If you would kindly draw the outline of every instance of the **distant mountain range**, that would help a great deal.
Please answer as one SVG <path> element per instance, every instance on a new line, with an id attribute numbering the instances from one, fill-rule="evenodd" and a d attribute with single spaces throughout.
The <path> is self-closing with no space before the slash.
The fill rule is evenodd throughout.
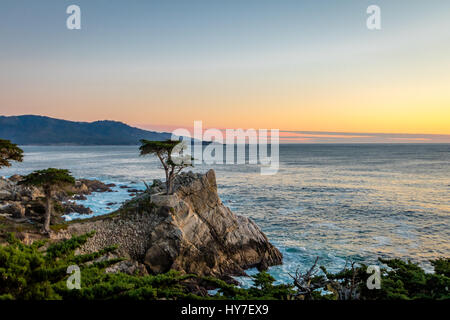
<path id="1" fill-rule="evenodd" d="M 23 115 L 21 116 L 0 116 L 0 139 L 6 139 L 20 145 L 138 145 L 140 139 L 155 140 L 163 140 L 170 139 L 171 133 L 149 131 L 129 126 L 121 122 L 113 121 L 78 122 L 56 119 L 42 116 L 30 115 Z"/>

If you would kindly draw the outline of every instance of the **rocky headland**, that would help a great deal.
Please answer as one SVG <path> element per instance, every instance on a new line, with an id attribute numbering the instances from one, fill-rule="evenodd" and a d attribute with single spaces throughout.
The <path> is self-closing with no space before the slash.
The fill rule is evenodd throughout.
<path id="1" fill-rule="evenodd" d="M 253 221 L 245 217 L 235 215 L 230 209 L 223 204 L 218 195 L 215 172 L 211 170 L 204 175 L 191 172 L 179 175 L 176 180 L 173 195 L 164 195 L 164 185 L 158 180 L 144 193 L 125 203 L 119 211 L 108 215 L 71 223 L 65 231 L 69 234 L 81 234 L 94 230 L 95 234 L 82 249 L 83 253 L 93 252 L 110 245 L 118 245 L 118 256 L 129 258 L 120 269 L 123 271 L 145 270 L 151 273 L 163 273 L 172 269 L 187 273 L 220 277 L 224 278 L 230 275 L 244 275 L 247 268 L 256 267 L 260 270 L 265 270 L 269 266 L 282 264 L 282 255 L 268 240 L 264 234 Z"/>
<path id="2" fill-rule="evenodd" d="M 282 254 L 274 247 L 256 224 L 250 219 L 236 215 L 222 203 L 218 194 L 215 173 L 212 169 L 205 174 L 185 173 L 178 175 L 174 184 L 174 194 L 165 195 L 165 185 L 157 179 L 149 188 L 123 204 L 119 210 L 107 215 L 64 223 L 55 222 L 51 238 L 55 241 L 94 231 L 96 232 L 79 251 L 79 253 L 91 253 L 112 245 L 118 245 L 115 255 L 127 259 L 109 268 L 109 272 L 121 271 L 132 274 L 163 273 L 172 269 L 185 273 L 191 273 L 203 276 L 211 276 L 227 279 L 235 275 L 245 275 L 245 269 L 255 267 L 263 271 L 270 266 L 282 264 Z M 39 189 L 18 187 L 18 178 L 0 181 L 0 200 L 2 204 L 0 211 L 11 210 L 11 206 L 21 207 L 19 216 L 17 212 L 13 216 L 33 217 L 33 212 L 29 202 L 38 200 L 42 195 Z M 98 182 L 79 180 L 74 188 L 69 192 L 65 191 L 65 196 L 60 195 L 60 199 L 81 197 L 91 192 L 109 192 L 108 186 Z M 28 229 L 19 233 L 19 237 L 29 242 L 38 237 Z M 15 189 L 13 193 L 4 191 Z"/>

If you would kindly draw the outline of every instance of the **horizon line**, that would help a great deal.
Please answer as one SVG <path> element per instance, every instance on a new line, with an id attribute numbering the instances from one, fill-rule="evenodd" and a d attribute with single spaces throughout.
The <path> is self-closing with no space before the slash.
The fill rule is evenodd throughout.
<path id="1" fill-rule="evenodd" d="M 322 143 L 340 143 L 339 139 L 346 140 L 344 143 L 388 143 L 399 144 L 401 143 L 410 144 L 413 142 L 394 142 L 396 141 L 407 140 L 412 141 L 417 144 L 430 143 L 450 143 L 450 134 L 432 133 L 400 133 L 378 132 L 359 132 L 337 131 L 290 130 L 276 129 L 281 133 L 280 138 L 286 140 L 285 144 L 291 144 L 296 143 L 301 144 Z M 39 114 L 20 114 L 18 115 L 0 115 L 3 117 L 16 117 L 31 116 L 48 118 L 56 120 L 83 123 L 92 123 L 100 121 L 104 121 L 119 122 L 138 129 L 163 133 L 169 133 L 176 129 L 181 128 L 193 131 L 193 127 L 185 126 L 163 125 L 129 123 L 120 120 L 104 119 L 100 119 L 91 121 L 83 120 L 72 120 Z M 263 130 L 267 128 L 213 128 L 222 132 L 228 129 L 233 130 Z M 372 139 L 387 139 L 392 141 L 375 141 Z M 293 135 L 289 135 L 282 136 L 283 133 Z M 207 130 L 212 128 L 204 128 L 203 131 Z M 269 134 L 271 129 L 267 129 Z"/>

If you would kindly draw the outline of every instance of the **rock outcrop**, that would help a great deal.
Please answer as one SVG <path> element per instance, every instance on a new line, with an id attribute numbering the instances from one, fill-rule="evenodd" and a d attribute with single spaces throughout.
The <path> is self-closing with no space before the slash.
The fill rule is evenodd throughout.
<path id="1" fill-rule="evenodd" d="M 244 275 L 247 268 L 256 267 L 261 270 L 282 263 L 282 255 L 271 243 L 255 223 L 250 219 L 236 215 L 222 203 L 218 195 L 215 174 L 211 169 L 204 175 L 189 173 L 178 176 L 175 182 L 174 195 L 165 195 L 163 184 L 156 181 L 150 189 L 123 205 L 120 210 L 107 216 L 71 223 L 66 231 L 70 234 L 79 234 L 95 230 L 95 234 L 82 248 L 81 252 L 92 252 L 113 244 L 119 245 L 118 254 L 145 265 L 149 272 L 160 273 L 173 269 L 188 273 L 225 277 L 231 275 Z"/>
<path id="2" fill-rule="evenodd" d="M 39 188 L 29 186 L 25 186 L 18 184 L 23 178 L 18 175 L 14 175 L 8 179 L 0 178 L 0 214 L 15 219 L 24 219 L 39 223 L 42 222 L 45 209 L 43 201 L 44 195 L 43 191 Z M 74 212 L 82 214 L 88 214 L 92 212 L 90 209 L 75 203 L 71 200 L 82 199 L 86 199 L 85 196 L 95 192 L 114 192 L 111 188 L 115 185 L 108 185 L 96 180 L 91 180 L 83 179 L 77 181 L 73 187 L 57 190 L 55 194 L 54 212 L 50 223 L 55 224 L 63 222 L 65 220 L 60 216 Z"/>
<path id="3" fill-rule="evenodd" d="M 30 215 L 35 212 L 32 210 L 35 209 L 37 200 L 44 196 L 43 192 L 37 188 L 33 187 L 25 187 L 17 184 L 20 179 L 18 176 L 13 176 L 12 179 L 8 179 L 0 178 L 0 214 L 5 214 L 11 216 L 12 218 L 19 219 L 25 218 L 26 214 Z M 40 205 L 44 211 L 43 205 Z"/>

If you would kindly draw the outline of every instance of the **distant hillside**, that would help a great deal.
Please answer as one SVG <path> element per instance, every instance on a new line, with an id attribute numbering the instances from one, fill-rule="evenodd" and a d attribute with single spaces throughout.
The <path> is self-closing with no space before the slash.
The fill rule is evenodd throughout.
<path id="1" fill-rule="evenodd" d="M 77 122 L 55 119 L 43 116 L 27 115 L 21 116 L 0 116 L 0 139 L 8 139 L 19 145 L 134 145 L 138 144 L 140 139 L 155 140 L 161 140 L 170 139 L 171 134 L 148 131 L 129 126 L 121 122 L 111 121 L 81 122 Z"/>

